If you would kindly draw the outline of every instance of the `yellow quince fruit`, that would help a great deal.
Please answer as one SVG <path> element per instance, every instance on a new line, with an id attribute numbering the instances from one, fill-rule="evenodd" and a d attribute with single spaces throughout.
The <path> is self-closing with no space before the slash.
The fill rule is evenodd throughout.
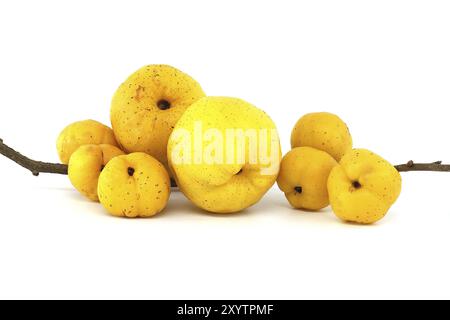
<path id="1" fill-rule="evenodd" d="M 333 210 L 336 215 L 343 220 L 363 224 L 371 224 L 383 218 L 400 195 L 402 181 L 400 173 L 386 160 L 372 152 L 364 149 L 356 149 L 347 153 L 342 159 L 339 165 L 334 168 L 331 172 L 328 181 L 328 189 L 330 197 L 330 202 Z"/>
<path id="2" fill-rule="evenodd" d="M 281 151 L 278 134 L 274 123 L 266 113 L 252 105 L 240 99 L 224 97 L 206 97 L 196 102 L 186 111 L 178 122 L 169 140 L 168 147 L 169 163 L 180 190 L 197 206 L 212 213 L 234 213 L 245 209 L 257 203 L 274 184 L 278 175 L 281 158 Z"/>
<path id="3" fill-rule="evenodd" d="M 78 148 L 72 155 L 69 161 L 68 170 L 68 176 L 73 186 L 82 194 L 93 201 L 99 201 L 97 192 L 99 176 L 106 164 L 114 157 L 124 154 L 123 151 L 116 147 L 111 145 L 102 144 L 100 145 L 84 145 Z"/>
<path id="4" fill-rule="evenodd" d="M 63 164 L 68 164 L 71 156 L 80 146 L 84 145 L 93 144 L 97 145 L 102 144 L 107 144 L 119 147 L 118 143 L 117 143 L 112 129 L 94 120 L 86 120 L 73 123 L 66 127 L 60 134 L 57 140 L 57 151 L 60 159 Z"/>
<path id="5" fill-rule="evenodd" d="M 112 159 L 105 167 L 100 175 L 98 186 L 98 195 L 101 203 L 108 212 L 113 216 L 134 218 L 137 217 L 150 217 L 160 212 L 166 207 L 170 194 L 170 178 L 165 168 L 161 163 L 151 156 L 145 153 L 133 153 L 127 155 L 119 156 Z"/>
<path id="6" fill-rule="evenodd" d="M 135 152 L 144 152 L 154 157 L 167 167 L 167 143 L 170 135 L 177 122 L 188 107 L 205 95 L 199 84 L 190 76 L 175 68 L 167 65 L 150 65 L 140 69 L 131 75 L 118 89 L 113 98 L 111 106 L 111 120 L 113 129 L 117 139 L 121 145 L 128 153 Z"/>
<path id="7" fill-rule="evenodd" d="M 304 116 L 297 122 L 291 136 L 291 142 L 292 148 L 306 146 L 315 148 L 326 152 L 332 156 L 338 161 L 345 155 L 345 153 L 351 150 L 353 144 L 352 137 L 346 124 L 336 115 L 325 112 L 321 112 L 317 113 L 311 113 Z"/>
<path id="8" fill-rule="evenodd" d="M 327 185 L 328 178 L 331 171 L 337 164 L 336 160 L 327 153 L 310 147 L 299 147 L 292 150 L 282 159 L 280 173 L 278 179 L 278 186 L 284 193 L 289 202 L 294 208 L 310 210 L 319 210 L 329 205 L 329 199 Z"/>

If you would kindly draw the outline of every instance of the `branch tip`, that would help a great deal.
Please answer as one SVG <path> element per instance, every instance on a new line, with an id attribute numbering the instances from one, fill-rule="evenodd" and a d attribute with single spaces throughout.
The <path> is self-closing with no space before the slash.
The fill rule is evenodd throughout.
<path id="1" fill-rule="evenodd" d="M 1 154 L 23 167 L 27 169 L 35 176 L 39 176 L 40 173 L 50 173 L 68 175 L 68 166 L 63 164 L 42 162 L 33 160 L 21 154 L 3 143 L 3 139 L 0 138 L 0 154 Z"/>
<path id="2" fill-rule="evenodd" d="M 405 164 L 395 166 L 396 169 L 400 172 L 420 171 L 439 172 L 450 172 L 450 164 L 442 164 L 442 161 L 438 161 L 430 163 L 416 163 L 411 160 Z"/>

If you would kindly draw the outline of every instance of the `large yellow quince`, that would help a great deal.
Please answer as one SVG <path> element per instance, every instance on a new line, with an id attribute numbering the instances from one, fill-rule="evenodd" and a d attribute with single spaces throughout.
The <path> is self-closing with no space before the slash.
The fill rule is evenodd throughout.
<path id="1" fill-rule="evenodd" d="M 71 156 L 81 145 L 93 144 L 97 145 L 102 144 L 107 144 L 119 147 L 118 146 L 112 129 L 94 120 L 86 120 L 73 123 L 66 127 L 60 134 L 57 140 L 57 151 L 61 161 L 64 164 L 68 164 Z"/>
<path id="2" fill-rule="evenodd" d="M 231 213 L 240 211 L 257 203 L 275 182 L 279 171 L 279 165 L 281 158 L 281 152 L 277 130 L 275 125 L 268 115 L 254 106 L 240 99 L 223 97 L 206 97 L 193 104 L 184 114 L 177 124 L 169 140 L 168 147 L 169 163 L 180 190 L 195 204 L 202 209 L 215 213 Z"/>
<path id="3" fill-rule="evenodd" d="M 319 210 L 329 205 L 329 199 L 327 187 L 327 183 L 330 172 L 337 164 L 335 159 L 325 152 L 309 147 L 300 147 L 292 149 L 282 160 L 280 172 L 278 179 L 278 184 L 280 188 L 285 194 L 289 202 L 294 208 L 310 210 Z"/>
<path id="4" fill-rule="evenodd" d="M 72 155 L 69 162 L 68 173 L 69 178 L 73 186 L 82 194 L 91 200 L 98 201 L 98 193 L 97 195 L 98 182 L 100 174 L 103 169 L 110 160 L 115 157 L 124 154 L 122 150 L 114 146 L 102 144 L 103 145 L 85 145 L 78 148 Z"/>
<path id="5" fill-rule="evenodd" d="M 174 126 L 188 107 L 199 99 L 206 96 L 198 83 L 188 75 L 168 65 L 150 65 L 140 69 L 131 75 L 118 89 L 113 98 L 111 108 L 111 121 L 114 132 L 118 141 L 127 152 L 143 152 L 148 153 L 167 166 L 167 143 Z"/>
<path id="6" fill-rule="evenodd" d="M 100 175 L 98 186 L 98 195 L 101 203 L 111 215 L 122 217 L 150 217 L 160 212 L 166 207 L 170 194 L 170 178 L 165 168 L 161 163 L 151 156 L 145 153 L 132 153 L 132 154 L 115 157 L 107 164 Z"/>
<path id="7" fill-rule="evenodd" d="M 334 168 L 331 172 L 328 181 L 328 189 L 330 197 L 330 202 L 333 210 L 336 215 L 343 220 L 350 222 L 365 224 L 371 224 L 383 218 L 400 195 L 402 182 L 400 174 L 391 164 L 381 157 L 370 151 L 363 149 L 355 149 L 346 154 L 342 159 L 339 165 Z"/>
<path id="8" fill-rule="evenodd" d="M 297 122 L 291 136 L 291 142 L 292 148 L 306 146 L 315 148 L 326 152 L 332 156 L 338 161 L 343 157 L 345 153 L 351 150 L 353 144 L 351 135 L 347 126 L 337 115 L 325 112 L 321 112 L 317 113 L 311 113 L 304 116 Z"/>

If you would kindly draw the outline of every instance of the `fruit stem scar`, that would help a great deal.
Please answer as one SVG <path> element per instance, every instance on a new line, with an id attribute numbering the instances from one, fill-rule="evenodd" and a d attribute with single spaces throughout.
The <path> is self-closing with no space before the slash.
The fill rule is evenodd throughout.
<path id="1" fill-rule="evenodd" d="M 166 110 L 170 109 L 171 105 L 170 102 L 164 99 L 162 99 L 157 102 L 157 107 L 161 110 Z"/>
<path id="2" fill-rule="evenodd" d="M 128 170 L 128 174 L 131 178 L 134 174 L 135 172 L 135 169 L 131 167 L 129 167 Z"/>
<path id="3" fill-rule="evenodd" d="M 362 186 L 360 182 L 358 181 L 354 181 L 353 180 L 352 185 L 355 189 L 360 189 Z"/>
<path id="4" fill-rule="evenodd" d="M 136 101 L 138 101 L 139 102 L 142 97 L 142 95 L 141 95 L 144 90 L 145 92 L 145 88 L 139 85 L 137 89 L 136 88 L 136 93 L 135 97 Z"/>
<path id="5" fill-rule="evenodd" d="M 301 194 L 303 191 L 302 187 L 300 186 L 296 186 L 294 189 L 296 193 Z"/>

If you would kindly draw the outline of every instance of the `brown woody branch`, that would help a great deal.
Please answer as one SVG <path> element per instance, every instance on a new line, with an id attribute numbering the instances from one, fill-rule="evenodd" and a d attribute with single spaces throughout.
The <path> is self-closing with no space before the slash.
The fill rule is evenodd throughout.
<path id="1" fill-rule="evenodd" d="M 408 163 L 400 165 L 395 166 L 396 169 L 400 172 L 424 171 L 443 172 L 450 172 L 450 165 L 446 164 L 442 164 L 442 161 L 438 161 L 431 163 L 414 163 L 413 161 L 409 161 Z"/>
<path id="2" fill-rule="evenodd" d="M 0 137 L 0 154 L 1 154 L 25 168 L 31 171 L 34 176 L 37 176 L 41 173 L 48 173 L 68 175 L 68 166 L 63 164 L 59 164 L 42 162 L 33 160 L 21 154 L 3 143 L 3 141 Z"/>
<path id="3" fill-rule="evenodd" d="M 68 166 L 63 164 L 55 163 L 49 163 L 38 161 L 33 160 L 25 156 L 6 145 L 0 137 L 0 154 L 1 154 L 25 168 L 29 170 L 35 176 L 39 176 L 40 173 L 47 173 L 67 175 L 68 173 Z M 177 187 L 176 182 L 171 179 L 171 187 Z"/>

